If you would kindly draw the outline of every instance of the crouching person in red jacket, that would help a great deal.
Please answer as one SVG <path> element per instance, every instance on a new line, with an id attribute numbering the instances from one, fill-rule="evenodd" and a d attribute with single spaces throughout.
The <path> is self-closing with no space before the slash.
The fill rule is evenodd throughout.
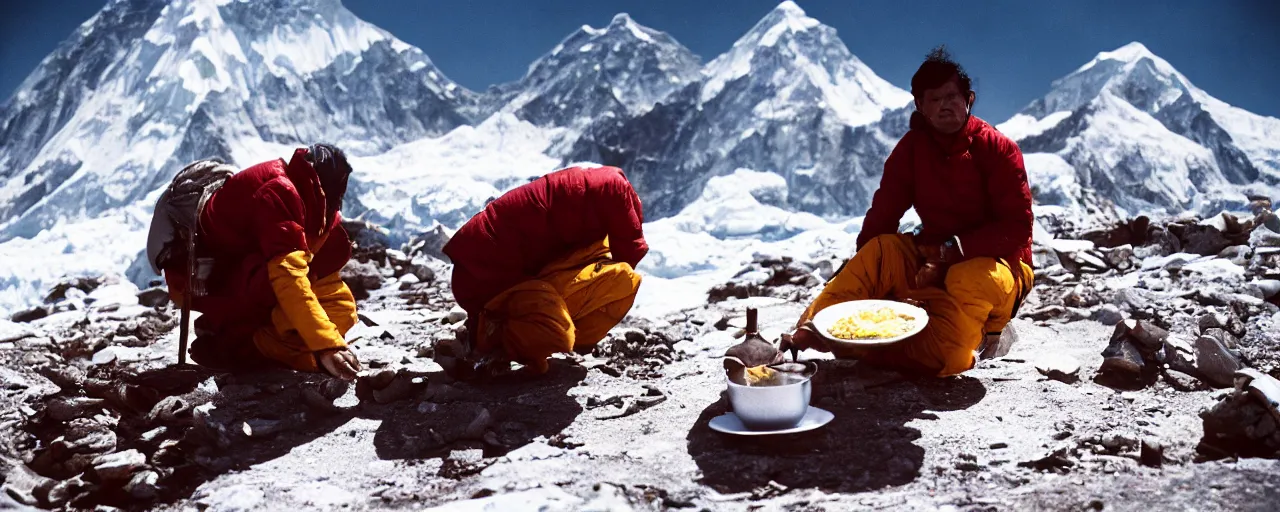
<path id="1" fill-rule="evenodd" d="M 642 279 L 634 268 L 649 250 L 642 233 L 642 203 L 621 169 L 613 167 L 574 167 L 556 171 L 503 194 L 465 224 L 442 249 L 453 262 L 452 287 L 456 301 L 468 314 L 467 333 L 457 355 L 440 358 L 443 367 L 459 378 L 468 378 L 484 372 L 498 371 L 511 361 L 523 364 L 530 373 L 541 374 L 547 372 L 549 355 L 567 352 L 588 353 L 629 312 Z"/>
<path id="2" fill-rule="evenodd" d="M 344 336 L 357 322 L 355 300 L 339 273 L 351 255 L 351 244 L 340 222 L 339 211 L 351 169 L 343 153 L 334 146 L 319 144 L 296 150 L 289 162 L 278 159 L 254 165 L 228 177 L 198 211 L 198 255 L 213 260 L 213 267 L 205 282 L 206 293 L 191 295 L 191 308 L 201 314 L 195 321 L 196 336 L 189 352 L 194 363 L 222 370 L 243 369 L 265 365 L 281 365 L 301 371 L 323 371 L 350 381 L 361 368 L 358 359 L 349 351 Z M 161 265 L 173 299 L 179 304 L 189 291 L 186 254 L 174 256 Z"/>
<path id="3" fill-rule="evenodd" d="M 812 348 L 909 371 L 941 376 L 957 374 L 972 368 L 980 346 L 996 341 L 1033 284 L 1031 245 L 1033 224 L 1032 199 L 1019 146 L 970 112 L 975 96 L 966 73 L 939 48 L 927 58 L 911 80 L 916 109 L 910 121 L 910 129 L 887 158 L 880 186 L 867 213 L 854 255 L 801 316 L 795 333 L 784 337 L 783 344 L 798 348 Z M 841 302 L 866 299 L 886 299 L 920 303 L 930 316 L 926 328 L 918 335 L 880 349 L 850 350 L 828 345 L 809 322 L 822 309 Z M 921 229 L 916 234 L 898 234 L 902 215 L 913 206 L 921 219 Z"/>

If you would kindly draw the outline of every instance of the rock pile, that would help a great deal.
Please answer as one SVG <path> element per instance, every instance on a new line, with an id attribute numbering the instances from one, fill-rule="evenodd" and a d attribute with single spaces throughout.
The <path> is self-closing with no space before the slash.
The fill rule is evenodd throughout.
<path id="1" fill-rule="evenodd" d="M 1280 322 L 1280 232 L 1280 220 L 1268 210 L 1260 207 L 1256 217 L 1242 220 L 1228 213 L 1207 219 L 1184 217 L 1161 223 L 1139 218 L 1109 228 L 1077 234 L 1075 239 L 1059 238 L 1037 245 L 1037 285 L 1019 315 L 1040 322 L 1065 322 L 1090 318 L 1112 326 L 1130 318 L 1190 338 L 1186 345 L 1207 344 L 1196 340 L 1203 336 L 1216 336 L 1224 346 L 1269 372 L 1280 372 L 1276 349 L 1280 344 L 1280 337 L 1275 328 Z"/>
<path id="2" fill-rule="evenodd" d="M 774 297 L 797 301 L 828 280 L 835 274 L 837 264 L 834 260 L 804 261 L 797 261 L 787 256 L 776 256 L 758 253 L 753 256 L 753 260 L 728 282 L 714 287 L 708 293 L 708 302 L 720 302 L 732 298 L 744 299 L 750 297 Z"/>

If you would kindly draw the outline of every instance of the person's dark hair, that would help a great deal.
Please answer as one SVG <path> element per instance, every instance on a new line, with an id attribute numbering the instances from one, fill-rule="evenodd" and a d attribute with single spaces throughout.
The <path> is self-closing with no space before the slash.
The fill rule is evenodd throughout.
<path id="1" fill-rule="evenodd" d="M 945 45 L 941 45 L 932 49 L 911 80 L 911 93 L 918 100 L 926 90 L 938 88 L 954 78 L 962 94 L 966 95 L 972 91 L 972 82 L 962 66 L 953 60 Z"/>
<path id="2" fill-rule="evenodd" d="M 335 211 L 341 208 L 341 204 L 347 188 L 347 183 L 352 170 L 343 151 L 332 144 L 320 143 L 312 145 L 309 149 L 309 157 L 319 179 L 322 190 L 332 203 L 327 207 L 331 211 Z"/>

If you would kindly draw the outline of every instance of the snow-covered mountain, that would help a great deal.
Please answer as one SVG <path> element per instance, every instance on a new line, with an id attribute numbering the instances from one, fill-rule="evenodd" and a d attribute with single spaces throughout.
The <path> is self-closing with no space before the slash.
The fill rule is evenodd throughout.
<path id="1" fill-rule="evenodd" d="M 658 218 L 674 215 L 697 198 L 708 180 L 742 168 L 775 173 L 787 180 L 789 194 L 777 204 L 820 214 L 857 215 L 865 210 L 891 143 L 906 130 L 906 110 L 899 110 L 910 103 L 910 95 L 879 77 L 847 49 L 834 30 L 809 17 L 793 1 L 780 4 L 734 44 L 731 50 L 710 62 L 703 70 L 702 79 L 675 92 L 646 113 L 631 119 L 604 118 L 589 126 L 565 158 L 565 162 L 584 159 L 624 167 L 646 203 L 646 216 Z"/>
<path id="2" fill-rule="evenodd" d="M 521 80 L 491 88 L 482 101 L 490 111 L 509 112 L 538 126 L 579 127 L 595 119 L 627 118 L 644 112 L 673 91 L 700 79 L 700 59 L 667 34 L 638 24 L 625 13 L 619 13 L 606 28 L 599 29 L 585 25 L 564 39 L 548 53 L 534 62 Z"/>
<path id="3" fill-rule="evenodd" d="M 351 14 L 336 0 L 115 0 L 83 25 L 36 69 L 0 110 L 0 313 L 25 307 L 64 274 L 129 273 L 141 285 L 148 277 L 139 257 L 151 208 L 175 170 L 193 159 L 217 155 L 241 166 L 288 155 L 298 145 L 326 139 L 348 148 L 356 171 L 343 213 L 387 226 L 397 241 L 439 223 L 454 230 L 489 198 L 562 165 L 584 161 L 623 166 L 644 199 L 652 255 L 639 268 L 650 277 L 645 293 L 664 301 L 673 288 L 690 301 L 702 300 L 698 287 L 723 281 L 757 250 L 847 253 L 880 178 L 884 159 L 908 128 L 911 95 L 879 77 L 847 49 L 834 32 L 786 0 L 706 66 L 674 39 L 620 14 L 605 28 L 582 27 L 531 65 L 524 79 L 476 94 L 448 80 L 423 53 Z M 1216 100 L 1136 43 L 1102 55 L 1051 85 L 1051 92 L 999 127 L 1022 144 L 1040 217 L 1098 218 L 1151 210 L 1214 209 L 1241 204 L 1247 191 L 1275 194 L 1280 178 L 1280 120 L 1258 116 Z"/>
<path id="4" fill-rule="evenodd" d="M 1229 105 L 1200 90 L 1169 64 L 1136 41 L 1113 51 L 1099 53 L 1094 59 L 1051 85 L 1050 92 L 998 127 L 1019 142 L 1025 154 L 1046 153 L 1066 162 L 1075 170 L 1077 185 L 1114 202 L 1127 213 L 1180 213 L 1189 209 L 1208 214 L 1244 206 L 1246 193 L 1273 195 L 1280 184 L 1280 120 L 1256 115 Z M 1034 157 L 1037 161 L 1052 162 L 1054 158 Z"/>
<path id="5" fill-rule="evenodd" d="M 242 166 L 288 154 L 287 146 L 323 140 L 336 142 L 354 154 L 380 153 L 407 141 L 443 134 L 470 121 L 476 107 L 475 95 L 448 80 L 421 51 L 356 18 L 336 0 L 115 0 L 82 26 L 31 74 L 0 112 L 0 240 L 33 236 L 59 222 L 72 222 L 134 203 L 166 183 L 176 170 L 193 159 L 217 155 Z"/>

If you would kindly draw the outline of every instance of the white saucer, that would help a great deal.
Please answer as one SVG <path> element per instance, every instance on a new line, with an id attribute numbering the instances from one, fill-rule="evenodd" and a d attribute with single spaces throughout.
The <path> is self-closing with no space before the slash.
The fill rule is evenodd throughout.
<path id="1" fill-rule="evenodd" d="M 834 414 L 818 407 L 809 406 L 805 416 L 798 425 L 790 428 L 777 430 L 752 430 L 746 427 L 734 413 L 730 412 L 713 418 L 709 423 L 710 428 L 717 431 L 730 434 L 751 436 L 787 434 L 803 432 L 816 429 L 828 423 L 834 418 Z"/>

